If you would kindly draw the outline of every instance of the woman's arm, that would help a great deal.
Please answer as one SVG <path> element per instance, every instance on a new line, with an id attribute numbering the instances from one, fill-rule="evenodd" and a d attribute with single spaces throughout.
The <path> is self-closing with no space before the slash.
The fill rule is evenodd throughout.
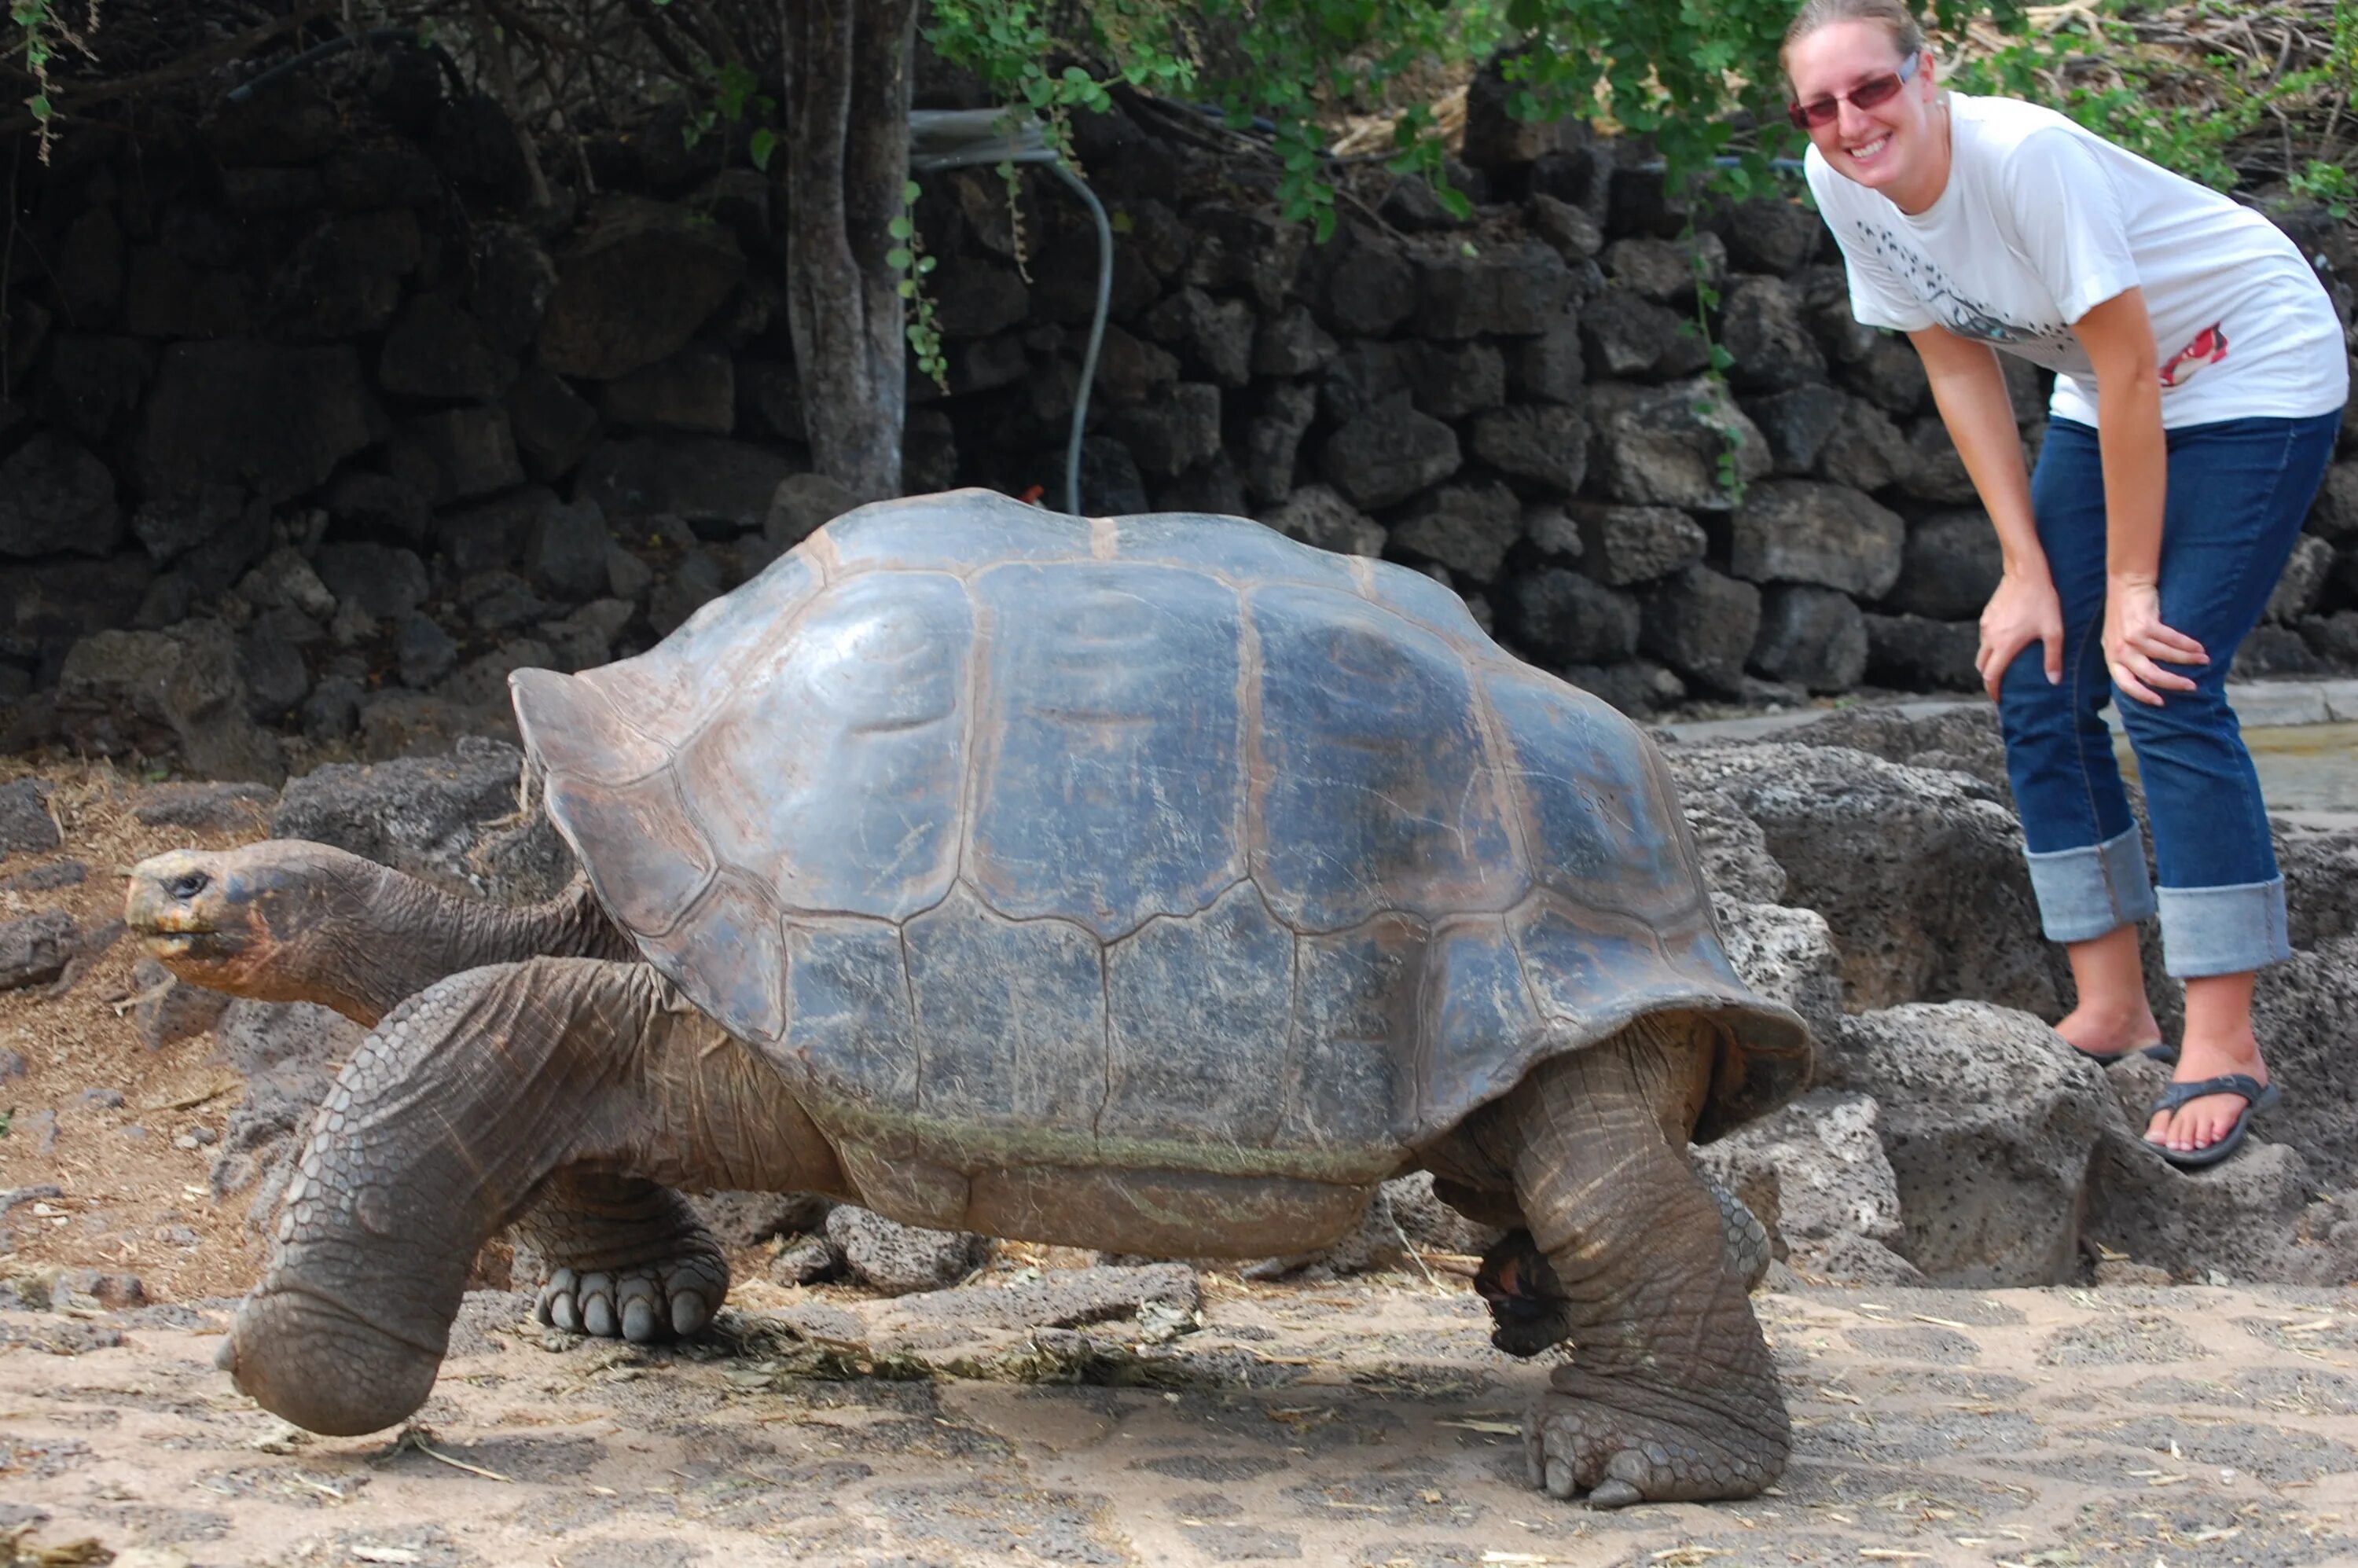
<path id="1" fill-rule="evenodd" d="M 2099 441 L 2106 502 L 2107 593 L 2103 642 L 2107 664 L 2117 688 L 2136 700 L 2158 707 L 2164 701 L 2156 689 L 2193 690 L 2194 681 L 2157 663 L 2206 665 L 2208 657 L 2199 643 L 2162 623 L 2158 604 L 2158 577 L 2167 481 L 2167 447 L 2161 417 L 2157 348 L 2141 290 L 2133 287 L 2090 308 L 2072 327 L 2094 369 L 2098 393 Z"/>
<path id="2" fill-rule="evenodd" d="M 2062 628 L 2060 605 L 2033 519 L 2028 477 L 2005 378 L 1993 349 L 1933 326 L 1909 334 L 1923 362 L 1941 416 L 1998 535 L 2005 572 L 1983 615 L 1976 668 L 1994 700 L 2006 669 L 2030 642 L 2043 643 L 2045 676 L 2051 685 L 2061 680 L 2062 657 Z"/>

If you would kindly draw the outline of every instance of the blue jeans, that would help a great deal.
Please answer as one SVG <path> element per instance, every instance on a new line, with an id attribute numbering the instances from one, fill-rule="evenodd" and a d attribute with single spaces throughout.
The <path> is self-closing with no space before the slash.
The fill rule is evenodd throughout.
<path id="1" fill-rule="evenodd" d="M 2256 622 L 2291 552 L 2331 454 L 2340 425 L 2339 413 L 2309 418 L 2255 417 L 2169 429 L 2167 494 L 2158 584 L 2163 622 L 2201 643 L 2211 661 L 2203 666 L 2163 665 L 2195 681 L 2193 692 L 2164 691 L 2161 708 L 2123 699 L 2121 714 L 2144 784 L 2160 885 L 2158 901 L 2101 710 L 2115 694 L 2101 644 L 2106 581 L 2106 516 L 2097 430 L 2071 420 L 2052 420 L 2032 481 L 2033 514 L 2061 606 L 2064 632 L 2062 682 L 2048 684 L 2040 643 L 2029 644 L 2006 670 L 1998 699 L 2008 764 L 2045 935 L 2064 944 L 2091 939 L 2159 912 L 2167 971 L 2181 978 L 2242 973 L 2289 957 L 2284 893 L 2255 773 L 2223 690 L 2234 651 Z"/>

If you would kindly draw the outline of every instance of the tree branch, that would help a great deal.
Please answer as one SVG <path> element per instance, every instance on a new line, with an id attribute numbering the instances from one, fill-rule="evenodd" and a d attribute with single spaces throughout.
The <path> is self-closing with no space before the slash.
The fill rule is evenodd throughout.
<path id="1" fill-rule="evenodd" d="M 537 151 L 537 138 L 525 120 L 523 100 L 516 84 L 507 34 L 494 23 L 487 0 L 474 0 L 474 9 L 481 33 L 478 48 L 487 56 L 503 112 L 515 132 L 522 151 L 535 206 L 545 211 L 551 206 L 551 191 Z"/>
<path id="2" fill-rule="evenodd" d="M 683 80 L 694 81 L 699 74 L 693 61 L 681 46 L 670 27 L 649 0 L 626 0 L 628 9 L 640 25 L 641 31 Z"/>
<path id="3" fill-rule="evenodd" d="M 59 84 L 50 94 L 59 115 L 69 115 L 79 110 L 144 94 L 200 78 L 319 19 L 339 12 L 341 0 L 311 0 L 287 15 L 161 68 L 114 81 Z M 35 129 L 38 124 L 28 112 L 0 121 L 0 137 Z"/>

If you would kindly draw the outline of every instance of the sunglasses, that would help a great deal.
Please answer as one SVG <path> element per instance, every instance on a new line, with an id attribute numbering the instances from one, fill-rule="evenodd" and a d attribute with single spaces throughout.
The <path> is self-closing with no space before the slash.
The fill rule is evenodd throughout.
<path id="1" fill-rule="evenodd" d="M 1839 114 L 1839 103 L 1845 100 L 1859 110 L 1870 110 L 1894 98 L 1917 71 L 1920 57 L 1911 55 L 1901 62 L 1896 70 L 1872 77 L 1855 85 L 1848 94 L 1821 97 L 1808 103 L 1788 103 L 1787 116 L 1796 129 L 1804 132 L 1832 124 Z"/>

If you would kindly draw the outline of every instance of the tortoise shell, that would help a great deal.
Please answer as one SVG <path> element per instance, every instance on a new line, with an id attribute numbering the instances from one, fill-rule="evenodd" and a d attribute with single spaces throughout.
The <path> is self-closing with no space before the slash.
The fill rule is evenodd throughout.
<path id="1" fill-rule="evenodd" d="M 1601 1041 L 1640 1014 L 1684 1009 L 1725 1024 L 1701 1139 L 1782 1103 L 1806 1078 L 1811 1044 L 1797 1017 L 1752 995 L 1730 968 L 1668 773 L 1650 741 L 1610 707 L 1503 653 L 1449 589 L 1405 568 L 1318 551 L 1244 519 L 1181 514 L 1083 521 L 969 490 L 864 507 L 840 517 L 644 654 L 576 675 L 517 671 L 514 702 L 552 816 L 608 910 L 693 1003 L 773 1060 L 821 1128 L 866 1147 L 913 1149 L 950 1171 L 1026 1162 L 1367 1182 L 1388 1174 L 1546 1058 Z"/>

